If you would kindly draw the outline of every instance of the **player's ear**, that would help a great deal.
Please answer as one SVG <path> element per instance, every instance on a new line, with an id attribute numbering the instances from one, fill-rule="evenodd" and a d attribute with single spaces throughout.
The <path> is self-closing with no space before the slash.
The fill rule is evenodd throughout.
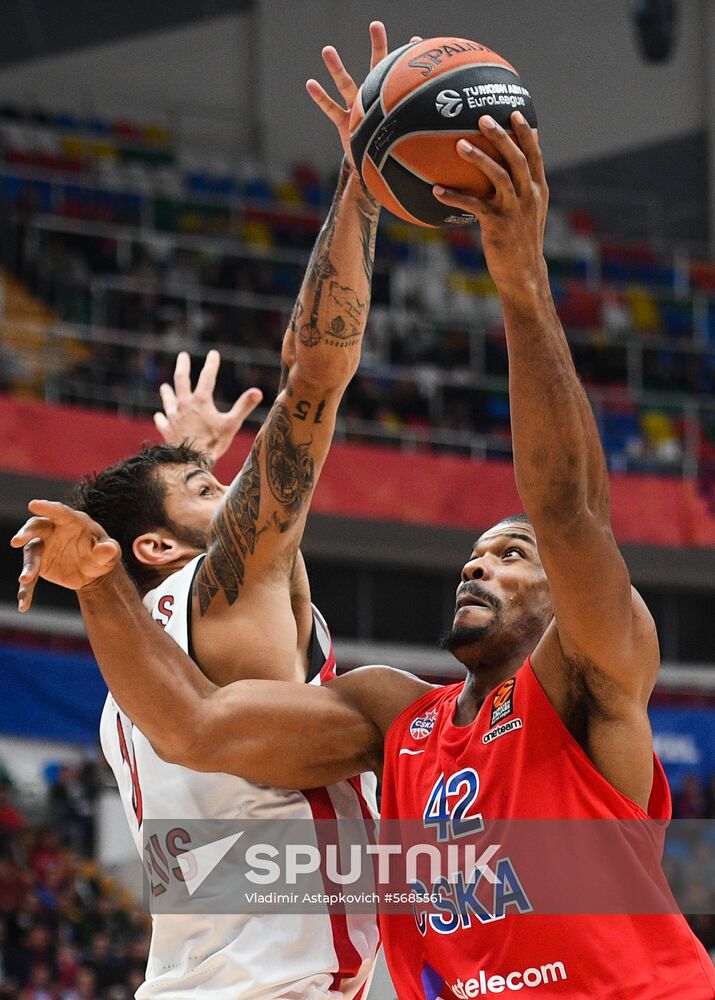
<path id="1" fill-rule="evenodd" d="M 155 531 L 144 533 L 135 538 L 132 544 L 132 549 L 134 556 L 139 563 L 149 566 L 164 566 L 173 562 L 190 551 L 190 547 L 179 541 L 171 535 Z"/>

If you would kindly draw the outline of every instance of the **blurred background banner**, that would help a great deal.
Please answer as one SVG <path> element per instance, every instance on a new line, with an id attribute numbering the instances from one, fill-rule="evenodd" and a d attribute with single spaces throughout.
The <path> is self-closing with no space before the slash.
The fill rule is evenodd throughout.
<path id="1" fill-rule="evenodd" d="M 373 519 L 465 529 L 495 523 L 505 513 L 521 509 L 511 462 L 439 455 L 392 452 L 375 446 L 338 443 L 331 449 L 310 509 L 317 514 Z M 0 470 L 31 475 L 41 469 L 48 478 L 69 481 L 65 491 L 90 471 L 102 469 L 133 452 L 140 443 L 154 441 L 157 434 L 151 421 L 114 416 L 70 407 L 0 398 Z M 618 541 L 659 546 L 715 546 L 715 519 L 709 509 L 709 493 L 698 482 L 665 476 L 613 473 L 611 479 L 612 524 Z M 219 475 L 229 480 L 249 451 L 252 435 L 242 432 L 216 469 Z"/>
<path id="2" fill-rule="evenodd" d="M 688 776 L 696 776 L 704 786 L 715 772 L 715 714 L 711 709 L 703 707 L 665 707 L 656 705 L 650 707 L 649 714 L 653 730 L 655 750 L 664 766 L 672 787 L 678 790 Z"/>
<path id="3" fill-rule="evenodd" d="M 0 648 L 0 668 L 3 680 L 3 696 L 0 700 L 0 732 L 9 735 L 76 743 L 93 748 L 97 741 L 97 722 L 106 694 L 106 688 L 92 658 L 82 655 L 71 655 L 4 646 Z"/>

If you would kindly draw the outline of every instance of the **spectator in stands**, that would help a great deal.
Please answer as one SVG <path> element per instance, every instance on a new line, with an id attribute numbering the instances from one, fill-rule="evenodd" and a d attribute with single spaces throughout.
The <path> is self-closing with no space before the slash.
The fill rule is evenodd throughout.
<path id="1" fill-rule="evenodd" d="M 53 971 L 49 963 L 43 962 L 36 962 L 31 966 L 26 984 L 21 990 L 19 996 L 21 1000 L 58 1000 L 58 995 L 52 985 L 53 977 Z"/>
<path id="2" fill-rule="evenodd" d="M 54 823 L 63 841 L 85 856 L 91 856 L 93 850 L 94 830 L 93 788 L 87 778 L 87 772 L 82 768 L 67 765 L 61 767 L 56 781 L 50 792 L 50 798 Z"/>
<path id="3" fill-rule="evenodd" d="M 710 819 L 715 819 L 715 775 L 711 775 L 704 792 L 704 807 L 703 818 Z"/>
<path id="4" fill-rule="evenodd" d="M 76 987 L 80 971 L 80 958 L 78 949 L 72 944 L 60 944 L 57 950 L 56 961 L 56 981 L 60 992 L 72 990 Z"/>
<path id="5" fill-rule="evenodd" d="M 84 967 L 93 970 L 97 992 L 104 994 L 108 989 L 121 981 L 122 973 L 117 957 L 111 952 L 109 935 L 100 931 L 92 936 L 91 943 L 85 958 Z"/>
<path id="6" fill-rule="evenodd" d="M 701 782 L 697 775 L 690 775 L 685 777 L 678 792 L 673 798 L 673 817 L 680 819 L 696 819 L 703 818 L 706 814 L 706 805 L 705 794 Z"/>
<path id="7" fill-rule="evenodd" d="M 53 964 L 53 952 L 51 935 L 47 926 L 38 923 L 27 931 L 16 949 L 13 949 L 10 965 L 10 973 L 17 982 L 23 985 L 31 984 L 34 972 L 39 967 L 46 967 L 51 968 Z"/>
<path id="8" fill-rule="evenodd" d="M 62 860 L 62 853 L 57 834 L 52 830 L 45 829 L 39 832 L 37 841 L 30 853 L 30 862 L 35 878 L 41 881 L 45 879 L 48 871 L 59 867 Z"/>
<path id="9" fill-rule="evenodd" d="M 7 786 L 0 786 L 0 835 L 4 835 L 16 833 L 23 829 L 25 825 L 25 820 L 22 814 L 12 802 L 10 796 L 9 790 Z"/>
<path id="10" fill-rule="evenodd" d="M 96 977 L 92 967 L 87 965 L 82 965 L 78 971 L 75 986 L 62 992 L 61 996 L 61 1000 L 98 1000 L 99 994 L 97 990 Z"/>

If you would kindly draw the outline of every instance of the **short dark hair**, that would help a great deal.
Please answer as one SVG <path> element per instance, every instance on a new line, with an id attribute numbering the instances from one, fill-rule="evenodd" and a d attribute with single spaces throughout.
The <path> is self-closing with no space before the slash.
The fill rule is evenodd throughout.
<path id="1" fill-rule="evenodd" d="M 85 512 L 102 526 L 108 534 L 120 544 L 126 569 L 140 588 L 152 582 L 154 570 L 135 559 L 131 545 L 139 535 L 159 527 L 172 527 L 171 521 L 166 512 L 164 502 L 166 487 L 156 471 L 165 465 L 197 465 L 208 470 L 211 466 L 208 457 L 185 444 L 176 446 L 163 444 L 145 447 L 137 454 L 121 461 L 97 474 L 88 475 L 76 488 L 70 502 L 74 508 Z"/>
<path id="2" fill-rule="evenodd" d="M 528 524 L 531 525 L 528 515 L 524 513 L 518 513 L 503 517 L 497 522 L 491 526 L 492 528 L 501 526 L 505 524 L 516 523 Z"/>

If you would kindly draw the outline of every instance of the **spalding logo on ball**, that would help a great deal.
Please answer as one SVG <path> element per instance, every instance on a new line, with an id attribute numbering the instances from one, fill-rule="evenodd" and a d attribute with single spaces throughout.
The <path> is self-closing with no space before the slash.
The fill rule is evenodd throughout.
<path id="1" fill-rule="evenodd" d="M 474 215 L 441 204 L 431 192 L 434 184 L 473 192 L 476 196 L 486 197 L 494 190 L 486 176 L 459 157 L 454 146 L 463 136 L 499 160 L 495 147 L 477 131 L 478 118 L 487 113 L 508 130 L 512 112 L 519 110 L 533 129 L 537 127 L 532 97 L 512 65 L 486 46 L 465 39 L 442 37 L 405 45 L 383 59 L 367 76 L 354 103 L 350 123 L 352 156 L 367 188 L 380 203 L 402 219 L 426 227 L 474 223 Z"/>

